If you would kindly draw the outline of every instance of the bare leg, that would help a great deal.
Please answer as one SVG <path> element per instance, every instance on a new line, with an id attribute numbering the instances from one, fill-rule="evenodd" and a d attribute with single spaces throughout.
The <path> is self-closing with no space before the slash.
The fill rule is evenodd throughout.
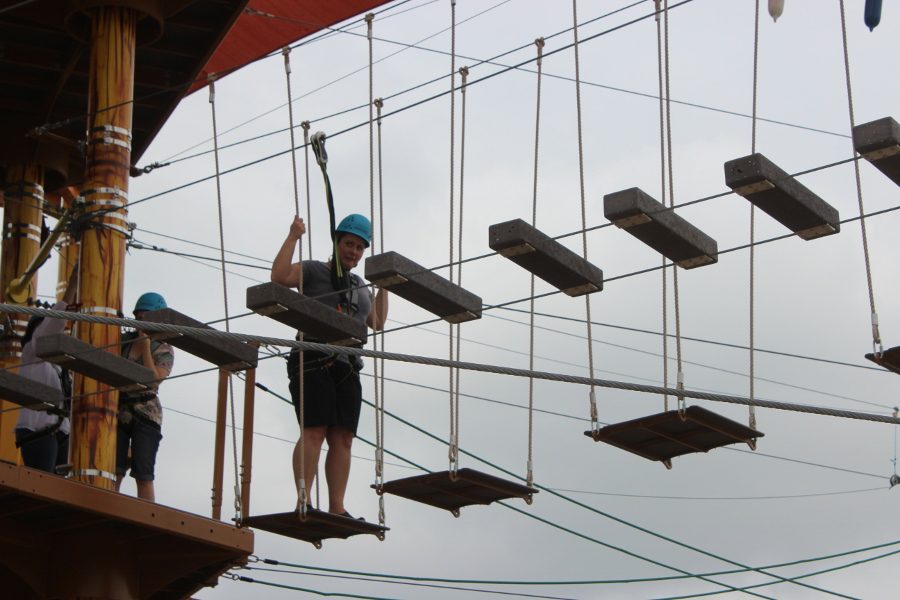
<path id="1" fill-rule="evenodd" d="M 304 458 L 303 462 L 305 483 L 308 500 L 315 479 L 321 450 L 325 437 L 326 427 L 306 427 L 302 437 Z M 301 469 L 301 443 L 299 439 L 293 451 L 293 468 L 295 484 L 298 491 L 298 502 L 299 496 Z"/>
<path id="2" fill-rule="evenodd" d="M 351 463 L 351 448 L 354 437 L 352 432 L 342 426 L 333 426 L 328 428 L 326 435 L 329 447 L 325 463 L 325 474 L 328 485 L 329 501 L 329 513 L 342 514 L 346 512 L 344 505 L 344 498 L 348 482 Z"/>
<path id="3" fill-rule="evenodd" d="M 142 499 L 155 502 L 154 481 L 148 481 L 136 480 L 137 488 L 137 496 Z"/>

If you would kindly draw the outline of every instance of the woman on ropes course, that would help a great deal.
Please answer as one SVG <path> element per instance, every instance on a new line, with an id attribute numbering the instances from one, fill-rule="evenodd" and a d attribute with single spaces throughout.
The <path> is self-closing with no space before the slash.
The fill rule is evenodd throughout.
<path id="1" fill-rule="evenodd" d="M 351 464 L 351 446 L 357 431 L 362 401 L 359 372 L 363 362 L 357 357 L 308 351 L 304 353 L 303 422 L 300 418 L 299 351 L 294 349 L 288 360 L 289 387 L 299 423 L 303 430 L 293 452 L 293 468 L 296 482 L 305 473 L 307 489 L 311 489 L 316 473 L 322 444 L 327 439 L 329 447 L 325 461 L 325 476 L 328 487 L 329 512 L 347 517 L 351 516 L 343 505 Z M 335 229 L 335 251 L 329 263 L 310 260 L 302 261 L 303 294 L 365 323 L 376 332 L 382 329 L 387 318 L 388 302 L 386 291 L 380 288 L 374 299 L 361 278 L 348 272 L 357 266 L 371 240 L 371 224 L 364 215 L 352 214 L 343 219 Z M 272 264 L 271 281 L 289 287 L 299 287 L 301 263 L 292 262 L 294 250 L 307 230 L 303 219 L 295 216 L 286 238 Z M 349 278 L 338 279 L 333 276 L 335 261 L 339 261 L 339 265 Z"/>

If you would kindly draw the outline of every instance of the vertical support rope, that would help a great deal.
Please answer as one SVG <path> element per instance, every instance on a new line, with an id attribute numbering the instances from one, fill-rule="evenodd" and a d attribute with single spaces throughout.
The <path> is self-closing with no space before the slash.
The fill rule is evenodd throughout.
<path id="1" fill-rule="evenodd" d="M 383 200 L 383 172 L 382 149 L 382 114 L 384 103 L 383 98 L 376 98 L 373 102 L 377 112 L 376 116 L 377 132 L 377 145 L 378 161 L 377 165 L 378 173 L 378 212 L 380 217 L 378 223 L 378 235 L 377 240 L 379 248 L 379 253 L 384 253 Z"/>
<path id="2" fill-rule="evenodd" d="M 300 215 L 299 204 L 299 193 L 295 149 L 294 119 L 293 114 L 293 102 L 291 85 L 291 81 L 290 46 L 285 46 L 282 51 L 284 59 L 284 65 L 286 77 L 286 85 L 288 101 L 287 103 L 289 116 L 290 148 L 291 152 L 292 180 L 294 195 L 294 206 L 296 215 Z M 302 243 L 299 244 L 300 257 L 302 263 Z M 302 270 L 301 268 L 300 284 L 302 285 Z M 302 286 L 300 290 L 302 294 Z"/>
<path id="3" fill-rule="evenodd" d="M 897 477 L 897 441 L 898 437 L 897 432 L 899 427 L 895 425 L 894 430 L 894 454 L 892 462 L 894 469 L 894 476 Z M 892 416 L 896 419 L 898 416 L 898 412 L 900 412 L 900 408 L 894 406 Z"/>
<path id="4" fill-rule="evenodd" d="M 302 514 L 305 514 L 309 496 L 305 481 L 305 441 L 304 430 L 305 416 L 304 412 L 305 390 L 304 353 L 298 351 L 298 402 L 300 406 L 300 449 L 301 475 L 299 481 L 295 482 L 298 490 L 298 507 Z M 292 103 L 293 102 L 291 84 L 290 47 L 286 46 L 283 51 L 288 103 L 290 140 L 291 152 L 292 177 L 294 194 L 294 205 L 295 215 L 300 215 L 298 182 L 296 164 L 294 126 Z M 298 247 L 300 268 L 298 270 L 298 293 L 303 294 L 303 250 L 302 237 L 298 241 Z M 298 331 L 298 340 L 303 341 L 304 335 L 302 331 Z M 305 132 L 308 130 L 308 123 Z"/>
<path id="5" fill-rule="evenodd" d="M 374 106 L 373 83 L 373 27 L 374 13 L 368 13 L 364 16 L 367 27 L 368 57 L 368 123 L 369 145 L 369 179 L 370 187 L 370 212 L 371 222 L 374 222 L 375 217 L 374 210 L 374 119 L 373 110 Z M 371 254 L 374 255 L 374 245 L 371 248 Z"/>
<path id="6" fill-rule="evenodd" d="M 750 399 L 755 399 L 755 249 L 755 206 L 750 202 L 750 237 L 749 268 L 749 394 Z M 760 0 L 755 0 L 755 7 L 753 67 L 751 138 L 751 154 L 756 154 L 758 95 L 758 73 Z M 748 425 L 752 430 L 757 428 L 755 407 L 750 405 L 748 409 Z M 753 450 L 756 446 L 756 439 L 749 444 Z"/>
<path id="7" fill-rule="evenodd" d="M 860 174 L 859 161 L 854 161 L 854 168 L 862 238 L 872 326 L 873 346 L 873 351 L 879 359 L 883 352 L 883 348 L 880 334 L 876 307 L 869 249 Z M 844 0 L 840 0 L 840 11 L 842 32 L 843 52 L 850 124 L 851 132 L 855 126 L 855 121 L 850 71 L 848 42 L 845 15 Z"/>
<path id="8" fill-rule="evenodd" d="M 375 362 L 376 434 L 376 488 L 379 498 L 379 524 L 384 526 L 386 522 L 384 498 L 382 492 L 384 480 L 384 417 L 385 407 L 384 384 L 384 368 L 385 362 L 383 358 L 376 358 Z M 383 100 L 379 98 L 374 100 L 374 104 L 377 110 L 377 141 L 378 163 L 379 233 L 377 238 L 380 253 L 384 253 L 383 216 L 383 180 L 382 157 L 382 116 Z M 384 333 L 376 337 L 376 350 L 378 339 L 381 343 L 380 350 L 385 351 L 385 344 Z"/>
<path id="9" fill-rule="evenodd" d="M 586 205 L 584 175 L 584 160 L 582 130 L 582 119 L 580 85 L 580 70 L 577 7 L 577 0 L 573 0 L 572 6 L 573 12 L 573 23 L 576 101 L 577 134 L 578 144 L 579 176 L 582 231 L 582 242 L 583 258 L 588 259 Z M 594 370 L 592 324 L 590 294 L 586 294 L 585 298 L 589 372 L 590 379 L 594 377 Z M 592 383 L 589 393 L 591 428 L 592 432 L 599 431 L 599 425 L 595 387 Z"/>
<path id="10" fill-rule="evenodd" d="M 537 227 L 537 211 L 538 181 L 541 99 L 542 65 L 543 49 L 545 45 L 544 37 L 535 39 L 537 58 L 536 62 L 537 74 L 535 130 L 533 178 L 532 226 Z M 533 487 L 533 443 L 534 381 L 533 377 L 528 377 L 528 428 L 527 451 L 527 467 L 526 486 Z M 535 345 L 534 341 L 535 319 L 535 276 L 532 272 L 530 279 L 530 308 L 529 345 L 529 370 L 534 371 L 534 357 Z"/>
<path id="11" fill-rule="evenodd" d="M 379 501 L 379 524 L 385 526 L 385 514 L 384 497 L 382 493 L 384 480 L 383 445 L 383 401 L 381 384 L 383 376 L 382 370 L 384 365 L 384 361 L 376 358 L 373 362 L 374 366 L 375 426 L 376 434 L 375 461 L 375 488 L 378 493 Z M 368 13 L 365 17 L 367 28 L 368 54 L 368 101 L 369 121 L 368 125 L 369 141 L 370 223 L 381 222 L 384 216 L 379 213 L 376 220 L 375 203 L 375 179 L 374 116 L 373 111 L 375 107 L 373 75 L 373 27 L 374 13 Z M 383 349 L 383 334 L 374 329 L 372 337 L 375 350 Z M 379 141 L 381 122 L 381 109 L 379 104 L 378 111 Z M 375 245 L 373 242 L 370 246 L 370 255 L 375 256 Z M 380 159 L 379 155 L 379 188 L 381 184 Z M 373 286 L 373 309 L 374 305 L 375 290 Z M 383 243 L 379 234 L 378 239 Z"/>
<path id="12" fill-rule="evenodd" d="M 221 268 L 226 332 L 230 332 L 230 319 L 227 286 L 227 276 L 224 247 L 225 246 L 221 188 L 220 179 L 220 167 L 218 151 L 218 141 L 215 96 L 215 86 L 216 74 L 210 74 L 208 78 L 209 86 L 209 101 L 212 121 L 215 171 L 218 217 L 218 223 L 220 242 L 220 260 Z M 235 521 L 239 523 L 241 512 L 241 501 L 240 478 L 238 470 L 238 460 L 236 430 L 236 413 L 234 399 L 234 393 L 231 374 L 229 372 L 228 385 L 232 426 L 232 436 L 234 475 L 234 499 Z"/>
<path id="13" fill-rule="evenodd" d="M 664 111 L 663 63 L 662 48 L 661 0 L 655 0 L 655 16 L 657 36 L 658 82 L 659 108 L 660 137 L 661 199 L 665 206 L 667 196 L 666 183 L 665 119 Z M 668 294 L 667 289 L 668 275 L 666 267 L 667 260 L 663 255 L 661 259 L 662 267 L 661 271 L 662 285 L 662 327 L 663 359 L 663 381 L 664 387 L 668 388 L 669 384 L 668 361 Z M 669 394 L 664 394 L 664 411 L 668 411 Z"/>
<path id="14" fill-rule="evenodd" d="M 668 169 L 669 207 L 674 208 L 674 197 L 672 147 L 671 111 L 670 74 L 669 45 L 669 31 L 668 27 L 669 21 L 668 0 L 664 1 L 664 45 L 665 67 L 665 97 Z M 682 358 L 679 287 L 677 267 L 673 267 L 673 285 L 676 339 L 677 374 L 676 389 L 680 391 L 684 389 L 684 378 Z M 684 411 L 684 396 L 679 395 L 677 399 L 679 410 Z"/>
<path id="15" fill-rule="evenodd" d="M 459 69 L 461 80 L 460 90 L 461 96 L 460 154 L 459 181 L 459 209 L 457 241 L 458 245 L 457 254 L 461 259 L 463 255 L 464 191 L 465 158 L 466 106 L 467 77 L 469 72 L 468 67 L 464 66 Z M 454 405 L 454 413 L 453 417 L 457 434 L 459 434 L 460 377 L 460 369 L 456 368 L 454 372 L 454 390 L 455 394 Z M 456 361 L 460 361 L 461 351 L 460 346 L 461 342 L 460 325 L 456 323 L 455 353 L 454 357 Z M 457 265 L 457 284 L 462 286 L 462 260 Z M 458 438 L 457 440 L 457 452 L 458 450 Z"/>
<path id="16" fill-rule="evenodd" d="M 897 452 L 898 442 L 897 444 L 898 436 L 898 426 L 894 425 L 894 452 L 892 461 L 893 469 L 893 474 L 890 479 L 891 487 L 900 483 L 900 477 L 897 472 Z M 894 406 L 892 416 L 896 419 L 900 412 L 900 408 Z"/>
<path id="17" fill-rule="evenodd" d="M 450 282 L 454 283 L 454 271 L 453 267 L 454 257 L 454 211 L 455 195 L 454 191 L 455 169 L 454 161 L 455 141 L 455 81 L 456 69 L 455 64 L 456 0 L 450 0 L 451 8 L 451 56 L 450 131 L 450 180 L 449 213 L 449 272 Z M 449 386 L 450 396 L 449 400 L 450 418 L 450 445 L 448 451 L 450 477 L 454 479 L 458 468 L 458 442 L 455 379 L 455 368 L 449 368 Z M 455 335 L 457 330 L 451 323 L 449 329 L 449 357 L 453 357 Z"/>

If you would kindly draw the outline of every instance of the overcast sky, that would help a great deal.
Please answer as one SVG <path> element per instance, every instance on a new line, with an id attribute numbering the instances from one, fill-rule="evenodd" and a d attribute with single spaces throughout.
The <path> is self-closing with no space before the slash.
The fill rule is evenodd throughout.
<path id="1" fill-rule="evenodd" d="M 672 469 L 588 439 L 588 390 L 584 386 L 536 381 L 534 387 L 534 468 L 536 484 L 559 492 L 538 494 L 533 504 L 466 508 L 458 520 L 438 509 L 387 497 L 388 539 L 360 537 L 313 546 L 257 530 L 255 555 L 313 567 L 421 577 L 555 582 L 650 578 L 805 560 L 900 541 L 896 512 L 899 490 L 889 490 L 898 429 L 891 425 L 759 408 L 758 428 L 765 433 L 755 454 L 744 445 L 676 459 Z M 754 333 L 758 347 L 855 366 L 757 352 L 755 393 L 758 398 L 883 414 L 899 402 L 900 379 L 862 359 L 872 346 L 860 224 L 854 220 L 835 235 L 808 242 L 794 237 L 757 246 Z M 462 256 L 486 255 L 488 226 L 517 217 L 531 221 L 537 77 L 533 65 L 486 77 L 535 57 L 534 38 L 547 37 L 546 54 L 572 43 L 571 2 L 458 0 L 455 65 L 471 67 L 466 103 L 464 173 L 460 173 L 461 97 L 456 98 L 455 216 L 463 212 Z M 245 68 L 217 82 L 216 113 L 221 145 L 221 171 L 259 161 L 220 178 L 228 259 L 263 267 L 228 266 L 228 305 L 233 331 L 291 338 L 290 329 L 259 316 L 245 316 L 245 288 L 268 279 L 268 264 L 282 242 L 294 209 L 285 75 L 280 54 Z M 587 227 L 604 225 L 602 195 L 635 186 L 662 200 L 656 25 L 649 0 L 602 19 L 627 1 L 579 1 L 581 92 Z M 751 153 L 754 28 L 754 0 L 693 0 L 671 10 L 669 38 L 674 199 L 678 204 L 726 192 L 722 163 Z M 757 149 L 790 174 L 852 158 L 838 1 L 789 0 L 777 24 L 762 9 L 759 31 Z M 431 268 L 448 263 L 450 247 L 450 99 L 447 95 L 385 118 L 382 129 L 383 239 L 375 243 Z M 217 258 L 219 240 L 215 181 L 185 185 L 215 173 L 209 95 L 202 89 L 183 101 L 138 165 L 179 160 L 132 181 L 130 199 L 153 198 L 130 209 L 137 242 L 179 252 Z M 337 212 L 370 214 L 367 47 L 364 24 L 355 21 L 344 31 L 293 51 L 294 120 L 326 132 Z M 605 226 L 587 233 L 588 257 L 612 279 L 592 301 L 594 373 L 601 379 L 662 385 L 662 338 L 621 328 L 662 331 L 662 280 L 659 267 L 659 255 L 620 229 Z M 381 11 L 374 22 L 374 93 L 388 114 L 449 89 L 451 2 L 414 0 Z M 157 471 L 157 498 L 164 504 L 208 515 L 217 376 L 210 372 L 166 381 L 160 390 L 166 412 Z M 537 227 L 552 237 L 581 230 L 574 53 L 567 48 L 544 59 L 540 122 Z M 464 372 L 461 376 L 461 444 L 464 450 L 523 477 L 526 472 L 528 380 Z M 749 252 L 722 253 L 717 264 L 678 273 L 682 335 L 744 346 L 749 340 Z M 886 2 L 881 26 L 870 33 L 863 23 L 863 0 L 845 2 L 856 123 L 899 114 L 900 13 Z M 163 293 L 172 307 L 206 322 L 225 316 L 221 275 L 215 262 L 133 248 L 126 262 L 126 307 L 147 289 Z M 272 395 L 257 392 L 251 513 L 288 512 L 296 502 L 289 457 L 298 431 L 291 407 Z M 535 369 L 580 375 L 589 374 L 584 299 L 557 294 L 536 301 L 535 335 Z M 442 368 L 388 363 L 387 410 L 443 440 L 448 439 L 448 373 Z M 462 325 L 461 360 L 522 368 L 529 365 L 528 302 L 519 302 Z M 873 283 L 885 346 L 900 345 L 899 210 L 868 219 Z M 685 387 L 746 397 L 750 391 L 748 351 L 684 340 Z M 610 585 L 494 586 L 500 591 L 563 598 L 645 598 L 719 591 L 723 585 L 690 580 Z M 475 593 L 253 570 L 244 575 L 285 586 L 386 598 L 461 598 Z M 895 555 L 803 580 L 812 586 L 853 597 L 893 598 L 900 561 Z M 749 202 L 731 193 L 677 211 L 727 249 L 749 241 Z M 491 305 L 529 297 L 529 275 L 505 258 L 493 255 L 463 265 L 463 285 Z M 386 449 L 430 470 L 447 470 L 447 447 L 388 416 Z M 848 218 L 859 215 L 852 162 L 798 178 Z M 377 521 L 372 448 L 358 439 L 346 506 L 352 513 Z M 664 403 L 658 395 L 597 389 L 599 416 L 604 424 L 660 412 Z M 304 217 L 309 221 L 314 259 L 328 258 L 328 223 L 321 174 L 310 164 L 312 214 L 306 214 L 303 150 L 296 155 Z M 447 359 L 448 325 L 433 323 L 386 335 L 387 350 Z M 859 165 L 866 212 L 900 205 L 897 186 L 863 160 Z M 196 597 L 214 599 L 298 597 L 297 591 L 225 580 Z M 791 578 L 900 549 L 900 545 L 777 570 Z M 389 329 L 430 320 L 432 315 L 395 296 L 391 300 Z M 257 380 L 287 397 L 283 359 L 262 360 Z M 787 583 L 756 590 L 767 597 L 819 598 L 827 593 Z M 775 238 L 788 230 L 758 211 L 755 239 Z M 714 577 L 729 587 L 772 581 L 761 573 Z M 689 401 L 745 423 L 746 407 Z M 233 460 L 229 433 L 224 516 L 232 516 Z M 178 351 L 175 376 L 209 366 Z M 386 480 L 421 472 L 391 456 Z M 364 406 L 359 436 L 374 442 L 374 411 Z M 372 363 L 366 361 L 364 396 L 373 400 Z M 52 294 L 54 266 L 39 280 L 43 293 Z M 460 466 L 498 472 L 464 454 Z M 669 343 L 669 385 L 674 384 L 675 341 Z M 669 333 L 676 325 L 669 279 Z M 580 235 L 562 241 L 581 254 Z M 520 47 L 489 65 L 481 62 Z M 552 290 L 538 280 L 536 294 Z"/>

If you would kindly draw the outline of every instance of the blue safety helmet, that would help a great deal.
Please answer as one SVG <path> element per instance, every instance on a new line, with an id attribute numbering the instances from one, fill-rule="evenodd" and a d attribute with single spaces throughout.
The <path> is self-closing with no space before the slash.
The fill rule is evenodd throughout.
<path id="1" fill-rule="evenodd" d="M 371 224 L 368 218 L 360 214 L 350 214 L 343 219 L 335 229 L 335 233 L 346 233 L 354 235 L 362 239 L 366 247 L 369 247 L 371 240 Z"/>
<path id="2" fill-rule="evenodd" d="M 135 313 L 143 311 L 153 311 L 167 308 L 167 304 L 163 296 L 155 292 L 146 292 L 139 297 L 133 311 Z"/>

